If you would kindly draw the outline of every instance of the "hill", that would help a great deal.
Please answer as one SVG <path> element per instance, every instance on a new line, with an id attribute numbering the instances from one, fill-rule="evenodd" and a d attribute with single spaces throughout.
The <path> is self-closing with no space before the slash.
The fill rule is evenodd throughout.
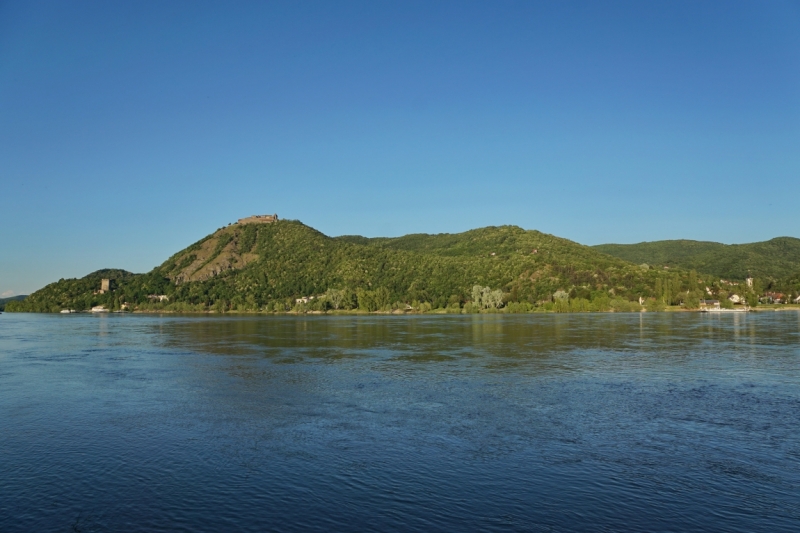
<path id="1" fill-rule="evenodd" d="M 128 287 L 131 281 L 137 278 L 137 275 L 120 269 L 105 269 L 99 270 L 79 279 L 62 279 L 50 284 L 21 301 L 9 302 L 6 306 L 9 311 L 56 312 L 64 308 L 81 310 L 87 309 L 102 302 L 105 295 L 97 294 L 100 287 L 101 279 L 114 279 L 113 289 L 122 285 Z"/>
<path id="2" fill-rule="evenodd" d="M 728 280 L 744 280 L 750 272 L 753 277 L 779 279 L 794 275 L 800 271 L 800 239 L 789 237 L 778 237 L 768 241 L 745 244 L 726 245 L 721 243 L 686 240 L 672 240 L 648 242 L 627 245 L 613 244 L 594 245 L 595 250 L 638 264 L 645 263 L 657 267 L 668 266 L 694 270 Z"/>
<path id="3" fill-rule="evenodd" d="M 9 302 L 14 301 L 18 301 L 23 300 L 28 297 L 26 296 L 28 295 L 17 295 L 19 296 L 15 296 L 6 298 L 0 298 L 0 312 L 1 312 L 5 309 L 5 305 Z"/>
<path id="4" fill-rule="evenodd" d="M 503 290 L 512 301 L 533 303 L 548 298 L 559 289 L 590 299 L 593 292 L 605 292 L 614 287 L 620 294 L 636 293 L 636 297 L 648 286 L 646 273 L 637 267 L 594 251 L 588 247 L 560 238 L 511 226 L 482 228 L 458 234 L 412 235 L 397 238 L 329 237 L 297 221 L 281 221 L 275 224 L 232 226 L 223 228 L 170 258 L 155 270 L 175 283 L 173 294 L 180 301 L 198 303 L 231 300 L 244 307 L 323 293 L 330 289 L 350 291 L 381 291 L 381 296 L 375 306 L 382 307 L 398 302 L 429 302 L 434 308 L 470 300 L 473 286 L 480 285 Z"/>
<path id="5" fill-rule="evenodd" d="M 695 295 L 701 282 L 689 272 L 648 269 L 575 242 L 515 226 L 488 227 L 455 234 L 415 234 L 396 238 L 330 237 L 298 221 L 284 220 L 268 224 L 234 224 L 220 229 L 177 253 L 146 275 L 119 270 L 102 270 L 80 279 L 59 280 L 12 306 L 12 310 L 54 312 L 63 308 L 86 309 L 95 305 L 106 305 L 110 310 L 126 306 L 138 310 L 209 311 L 287 311 L 297 306 L 298 310 L 357 309 L 368 311 L 412 308 L 420 310 L 438 308 L 454 310 L 503 307 L 507 310 L 576 310 L 639 309 L 638 298 L 656 297 L 669 304 L 684 300 L 687 291 Z M 113 279 L 112 291 L 99 295 L 100 279 Z"/>

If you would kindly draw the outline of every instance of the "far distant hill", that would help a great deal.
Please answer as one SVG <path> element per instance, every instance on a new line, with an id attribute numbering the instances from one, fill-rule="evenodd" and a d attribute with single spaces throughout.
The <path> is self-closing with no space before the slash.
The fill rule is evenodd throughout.
<path id="1" fill-rule="evenodd" d="M 693 269 L 698 272 L 710 274 L 724 279 L 739 280 L 745 279 L 748 273 L 756 277 L 769 278 L 784 278 L 800 272 L 800 239 L 789 237 L 778 237 L 768 241 L 745 244 L 737 244 L 729 245 L 713 242 L 686 240 L 667 240 L 625 245 L 621 244 L 606 244 L 594 246 L 594 249 L 631 262 L 658 267 L 665 266 Z"/>

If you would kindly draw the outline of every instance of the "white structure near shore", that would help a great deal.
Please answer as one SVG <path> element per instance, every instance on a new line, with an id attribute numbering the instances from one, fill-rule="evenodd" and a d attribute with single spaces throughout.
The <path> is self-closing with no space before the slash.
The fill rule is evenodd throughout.
<path id="1" fill-rule="evenodd" d="M 728 313 L 732 312 L 736 313 L 741 312 L 749 312 L 749 308 L 746 306 L 742 306 L 744 307 L 739 307 L 731 309 L 710 307 L 700 309 L 701 312 L 722 313 Z"/>

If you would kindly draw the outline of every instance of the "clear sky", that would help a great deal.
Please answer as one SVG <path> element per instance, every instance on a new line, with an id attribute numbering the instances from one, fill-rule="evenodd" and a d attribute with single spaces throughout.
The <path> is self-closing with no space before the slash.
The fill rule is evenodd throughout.
<path id="1" fill-rule="evenodd" d="M 329 235 L 395 236 L 410 233 L 458 232 L 488 225 L 514 224 L 590 244 L 683 238 L 738 243 L 800 233 L 800 2 L 622 2 L 408 2 L 68 2 L 0 1 L 0 294 L 26 294 L 62 277 L 78 277 L 107 266 L 143 273 L 212 231 L 245 215 L 277 212 L 283 218 L 299 219 Z"/>

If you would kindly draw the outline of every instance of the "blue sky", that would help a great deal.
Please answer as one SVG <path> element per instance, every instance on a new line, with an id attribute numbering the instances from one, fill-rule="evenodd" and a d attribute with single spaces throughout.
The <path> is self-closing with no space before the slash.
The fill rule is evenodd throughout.
<path id="1" fill-rule="evenodd" d="M 329 235 L 393 236 L 418 232 L 457 232 L 488 225 L 514 224 L 590 244 L 682 238 L 738 243 L 800 233 L 800 2 L 451 2 L 0 2 L 0 195 L 3 215 L 0 233 L 0 294 L 26 294 L 62 277 L 79 277 L 100 268 L 115 267 L 142 273 L 180 249 L 243 215 L 277 212 L 281 217 L 299 219 Z"/>

